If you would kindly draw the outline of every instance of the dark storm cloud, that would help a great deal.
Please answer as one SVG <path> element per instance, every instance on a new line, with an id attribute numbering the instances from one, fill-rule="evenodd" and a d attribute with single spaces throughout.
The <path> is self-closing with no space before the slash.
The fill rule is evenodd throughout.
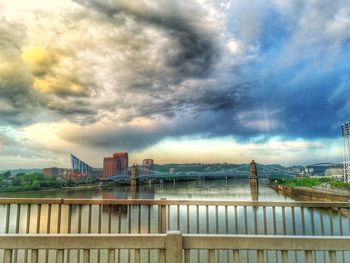
<path id="1" fill-rule="evenodd" d="M 84 1 L 77 0 L 75 1 L 109 17 L 112 23 L 114 17 L 120 15 L 130 17 L 140 24 L 146 26 L 155 26 L 165 31 L 173 41 L 176 41 L 179 46 L 178 50 L 172 54 L 171 53 L 163 54 L 166 58 L 168 66 L 176 70 L 180 81 L 187 77 L 206 77 L 211 71 L 213 64 L 215 64 L 220 54 L 219 46 L 215 42 L 217 37 L 216 33 L 203 27 L 200 23 L 203 19 L 205 14 L 199 5 L 194 2 L 188 2 L 178 1 L 174 2 L 160 1 L 152 4 L 158 6 L 155 8 L 143 1 L 139 1 L 131 4 L 126 1 L 102 1 L 98 0 Z M 115 23 L 121 22 L 116 18 Z"/>

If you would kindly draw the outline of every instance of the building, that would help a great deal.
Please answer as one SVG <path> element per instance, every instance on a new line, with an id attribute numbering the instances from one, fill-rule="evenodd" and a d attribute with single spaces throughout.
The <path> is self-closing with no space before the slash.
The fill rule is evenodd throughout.
<path id="1" fill-rule="evenodd" d="M 335 179 L 340 180 L 344 179 L 343 178 L 343 168 L 337 168 L 331 167 L 333 168 L 329 168 L 325 170 L 324 175 L 326 177 Z"/>
<path id="2" fill-rule="evenodd" d="M 152 159 L 144 159 L 142 163 L 142 165 L 141 174 L 144 175 L 150 174 L 154 173 L 154 160 Z"/>
<path id="3" fill-rule="evenodd" d="M 128 153 L 126 152 L 116 152 L 118 153 L 114 153 L 112 157 L 106 157 L 104 158 L 103 169 L 103 177 L 118 176 L 127 176 L 128 174 Z"/>
<path id="4" fill-rule="evenodd" d="M 81 160 L 77 157 L 72 154 L 71 155 L 71 159 L 72 169 L 75 174 L 79 174 L 79 177 L 88 176 L 90 176 L 93 169 L 91 166 Z"/>
<path id="5" fill-rule="evenodd" d="M 348 122 L 345 123 L 341 125 L 341 126 L 343 141 L 344 145 L 343 160 L 343 178 L 344 182 L 350 183 L 350 123 Z"/>
<path id="6" fill-rule="evenodd" d="M 43 171 L 43 175 L 46 176 L 59 176 L 60 174 L 60 170 L 62 170 L 56 167 L 51 167 L 49 168 L 44 168 Z"/>

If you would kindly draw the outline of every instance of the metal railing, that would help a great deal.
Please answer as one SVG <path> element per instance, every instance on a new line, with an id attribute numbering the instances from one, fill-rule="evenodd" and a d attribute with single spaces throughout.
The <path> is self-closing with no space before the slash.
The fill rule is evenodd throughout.
<path id="1" fill-rule="evenodd" d="M 10 258 L 11 262 L 63 262 L 79 262 L 87 258 L 92 262 L 127 262 L 147 262 L 161 262 L 165 260 L 166 240 L 165 232 L 178 231 L 185 234 L 182 237 L 184 262 L 248 262 L 323 262 L 350 262 L 350 246 L 349 242 L 350 230 L 350 203 L 338 202 L 284 202 L 238 201 L 188 200 L 134 200 L 36 199 L 0 199 L 0 256 L 4 263 Z M 140 247 L 135 240 L 142 238 L 146 243 L 146 247 Z M 164 246 L 158 247 L 161 238 Z M 89 244 L 84 246 L 77 243 Z"/>
<path id="2" fill-rule="evenodd" d="M 235 235 L 210 235 L 182 234 L 178 231 L 169 231 L 165 234 L 103 234 L 99 235 L 93 234 L 75 234 L 49 235 L 45 234 L 33 235 L 18 235 L 8 234 L 0 236 L 0 247 L 4 249 L 2 258 L 4 263 L 12 263 L 14 251 L 30 249 L 30 261 L 24 261 L 34 263 L 39 261 L 40 250 L 51 250 L 50 262 L 64 263 L 67 252 L 71 250 L 77 250 L 80 258 L 76 257 L 73 262 L 103 262 L 114 263 L 119 254 L 121 249 L 131 249 L 133 253 L 132 260 L 129 256 L 127 261 L 121 260 L 119 256 L 118 262 L 129 262 L 140 263 L 146 260 L 141 255 L 143 250 L 154 249 L 158 250 L 156 261 L 171 263 L 187 263 L 192 262 L 190 255 L 191 250 L 206 250 L 205 254 L 199 262 L 247 262 L 242 260 L 243 251 L 251 251 L 255 254 L 254 263 L 272 262 L 268 259 L 268 253 L 272 251 L 278 256 L 278 261 L 283 263 L 294 262 L 290 252 L 299 253 L 297 262 L 316 263 L 315 251 L 322 251 L 327 257 L 325 262 L 338 263 L 339 256 L 336 251 L 341 253 L 350 250 L 350 237 L 325 237 L 303 236 L 277 236 Z M 100 250 L 106 250 L 106 257 L 98 260 L 92 256 L 95 249 Z M 219 259 L 219 252 L 225 250 L 229 256 L 224 261 Z"/>
<path id="3" fill-rule="evenodd" d="M 184 233 L 211 234 L 240 234 L 263 235 L 318 235 L 339 236 L 350 235 L 350 203 L 338 202 L 275 202 L 253 201 L 222 201 L 200 200 L 94 200 L 68 199 L 0 199 L 0 228 L 0 233 L 46 233 L 50 234 L 59 233 L 63 234 L 74 233 L 164 233 L 168 230 L 178 230 Z"/>

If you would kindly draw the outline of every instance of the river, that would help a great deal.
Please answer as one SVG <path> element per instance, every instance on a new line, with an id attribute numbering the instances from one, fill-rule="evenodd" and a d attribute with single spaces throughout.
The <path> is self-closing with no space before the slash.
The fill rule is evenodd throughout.
<path id="1" fill-rule="evenodd" d="M 249 184 L 249 180 L 245 179 L 231 179 L 229 180 L 206 180 L 182 182 L 162 184 L 147 184 L 139 185 L 136 189 L 129 186 L 116 186 L 105 188 L 99 188 L 72 190 L 50 190 L 26 192 L 8 193 L 0 193 L 0 197 L 33 198 L 66 198 L 89 199 L 128 199 L 132 198 L 143 199 L 158 199 L 162 198 L 173 199 L 191 199 L 224 200 L 250 200 L 271 201 L 293 201 L 293 199 L 275 191 L 267 186 L 267 179 L 260 180 L 259 191 L 252 192 Z"/>

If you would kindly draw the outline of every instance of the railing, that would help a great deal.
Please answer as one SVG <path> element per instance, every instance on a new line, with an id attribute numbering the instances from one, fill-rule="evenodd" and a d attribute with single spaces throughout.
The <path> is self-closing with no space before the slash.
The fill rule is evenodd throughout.
<path id="1" fill-rule="evenodd" d="M 315 202 L 274 202 L 252 201 L 220 201 L 198 200 L 89 200 L 67 199 L 0 199 L 0 228 L 0 233 L 46 233 L 50 234 L 59 233 L 63 234 L 72 233 L 164 233 L 168 230 L 178 230 L 184 233 L 211 234 L 241 234 L 264 235 L 318 235 L 339 236 L 350 235 L 350 203 L 337 202 L 333 203 Z"/>
<path id="2" fill-rule="evenodd" d="M 183 232 L 181 248 L 185 262 L 251 262 L 266 262 L 270 263 L 285 262 L 313 262 L 317 263 L 340 262 L 350 262 L 350 203 L 336 202 L 329 203 L 319 202 L 284 202 L 238 201 L 186 200 L 92 200 L 70 199 L 0 199 L 0 250 L 0 261 L 7 262 L 61 262 L 70 263 L 88 259 L 92 262 L 113 262 L 113 258 L 120 262 L 161 262 L 165 260 L 167 239 L 166 232 L 179 231 Z M 146 240 L 142 248 L 141 240 Z M 165 262 L 171 262 L 169 258 Z"/>
<path id="3" fill-rule="evenodd" d="M 66 254 L 71 250 L 77 250 L 77 254 L 73 261 L 86 263 L 91 262 L 114 262 L 118 257 L 118 262 L 130 262 L 139 263 L 144 262 L 145 258 L 141 256 L 142 250 L 158 249 L 157 262 L 178 263 L 187 263 L 191 262 L 190 251 L 195 250 L 206 250 L 205 256 L 197 261 L 210 263 L 221 262 L 218 251 L 225 250 L 229 255 L 224 262 L 242 262 L 243 251 L 251 251 L 255 257 L 254 262 L 261 263 L 265 262 L 269 263 L 268 252 L 274 251 L 278 261 L 285 263 L 291 262 L 292 250 L 297 257 L 297 262 L 315 263 L 320 261 L 315 260 L 316 251 L 327 252 L 327 262 L 336 263 L 340 257 L 338 252 L 350 251 L 350 237 L 327 237 L 293 236 L 219 235 L 204 235 L 182 234 L 178 231 L 170 231 L 165 234 L 151 234 L 145 235 L 135 234 L 101 235 L 91 234 L 49 235 L 45 234 L 35 235 L 6 235 L 0 236 L 0 247 L 4 249 L 3 258 L 3 263 L 12 263 L 14 251 L 23 250 L 30 250 L 30 261 L 24 261 L 34 263 L 39 261 L 40 250 L 48 250 L 52 252 L 48 262 L 64 263 Z M 120 249 L 133 249 L 133 257 L 128 257 L 127 261 L 120 259 Z M 106 250 L 106 256 L 98 261 L 92 256 L 95 249 L 100 250 Z"/>

